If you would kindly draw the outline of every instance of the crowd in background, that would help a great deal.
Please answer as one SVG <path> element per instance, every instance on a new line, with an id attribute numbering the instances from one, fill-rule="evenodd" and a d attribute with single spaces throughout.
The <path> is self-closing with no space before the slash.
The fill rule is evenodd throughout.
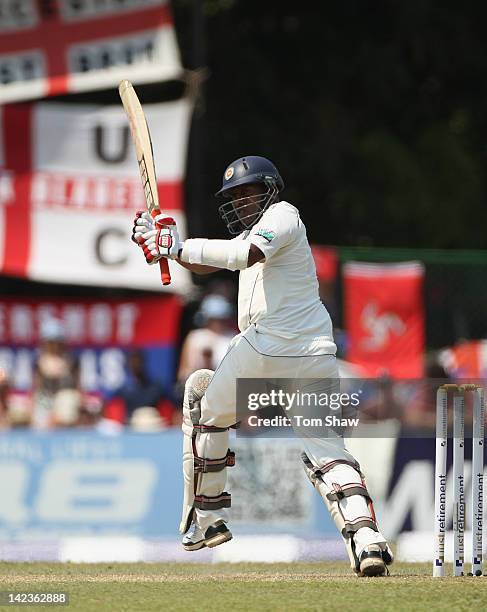
<path id="1" fill-rule="evenodd" d="M 35 361 L 32 388 L 29 393 L 20 393 L 13 388 L 11 377 L 4 369 L 0 368 L 0 429 L 11 429 L 29 427 L 39 430 L 46 430 L 58 428 L 89 428 L 108 433 L 115 433 L 128 426 L 135 431 L 155 431 L 179 424 L 185 379 L 194 371 L 201 368 L 215 369 L 225 353 L 232 337 L 237 333 L 235 311 L 230 300 L 232 288 L 224 283 L 216 285 L 216 291 L 203 294 L 197 301 L 187 304 L 189 321 L 180 347 L 178 365 L 173 385 L 167 387 L 148 375 L 144 353 L 140 348 L 125 352 L 125 380 L 120 387 L 107 394 L 84 392 L 80 383 L 79 366 L 67 341 L 63 322 L 56 318 L 49 318 L 42 323 L 39 333 L 40 339 Z"/>
<path id="2" fill-rule="evenodd" d="M 123 385 L 106 395 L 83 392 L 80 382 L 78 364 L 66 340 L 66 333 L 62 321 L 52 318 L 42 323 L 31 392 L 26 394 L 15 391 L 6 372 L 0 368 L 0 429 L 30 427 L 40 430 L 63 428 L 87 428 L 106 433 L 116 433 L 127 428 L 136 431 L 156 431 L 180 424 L 184 383 L 190 374 L 200 368 L 215 369 L 225 354 L 232 338 L 238 332 L 235 306 L 235 287 L 231 282 L 215 281 L 208 290 L 186 305 L 186 315 L 183 319 L 181 341 L 173 384 L 167 387 L 148 375 L 143 349 L 130 350 L 125 353 L 126 376 Z M 343 357 L 346 351 L 346 332 L 336 328 L 335 335 L 340 375 L 343 379 L 343 388 L 349 391 L 361 387 L 361 420 L 373 422 L 396 418 L 406 427 L 416 428 L 435 427 L 435 393 L 439 383 L 446 382 L 449 378 L 436 353 L 427 356 L 423 381 L 394 381 L 385 373 L 383 377 L 364 384 L 364 375 L 359 366 L 348 362 Z M 332 313 L 337 307 L 334 301 L 329 258 L 320 259 L 318 252 L 315 256 L 320 287 L 320 296 Z"/>

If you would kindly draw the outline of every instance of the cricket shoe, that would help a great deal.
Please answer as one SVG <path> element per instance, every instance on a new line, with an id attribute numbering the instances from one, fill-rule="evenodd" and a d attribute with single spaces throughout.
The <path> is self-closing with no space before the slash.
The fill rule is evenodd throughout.
<path id="1" fill-rule="evenodd" d="M 358 577 L 369 577 L 382 576 L 389 573 L 387 566 L 391 564 L 393 560 L 392 553 L 387 545 L 384 549 L 378 544 L 371 544 L 364 549 L 360 555 Z"/>
<path id="2" fill-rule="evenodd" d="M 193 523 L 188 532 L 184 537 L 182 541 L 183 548 L 188 551 L 193 551 L 198 550 L 204 547 L 212 548 L 224 543 L 232 539 L 232 534 L 226 525 L 224 521 L 217 521 L 215 524 L 209 527 L 204 531 L 195 523 Z"/>

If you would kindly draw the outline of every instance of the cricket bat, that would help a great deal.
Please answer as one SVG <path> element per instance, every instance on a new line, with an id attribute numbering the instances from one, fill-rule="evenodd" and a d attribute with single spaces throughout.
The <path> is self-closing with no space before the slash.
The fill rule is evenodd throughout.
<path id="1" fill-rule="evenodd" d="M 152 144 L 148 127 L 144 112 L 131 82 L 127 80 L 123 80 L 119 86 L 119 94 L 124 108 L 127 115 L 134 144 L 141 178 L 144 191 L 147 208 L 152 217 L 154 217 L 160 214 L 160 209 L 156 178 Z M 160 266 L 162 285 L 170 285 L 171 279 L 167 259 L 162 258 L 158 261 Z"/>

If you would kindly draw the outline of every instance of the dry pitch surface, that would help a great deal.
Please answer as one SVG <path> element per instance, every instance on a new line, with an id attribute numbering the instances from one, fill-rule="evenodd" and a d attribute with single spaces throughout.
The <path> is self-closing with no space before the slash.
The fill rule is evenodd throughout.
<path id="1" fill-rule="evenodd" d="M 57 610 L 76 611 L 148 611 L 152 610 L 250 612 L 254 611 L 321 610 L 359 611 L 396 610 L 479 610 L 487 608 L 487 577 L 432 579 L 430 564 L 393 564 L 390 577 L 384 578 L 357 579 L 348 571 L 344 563 L 294 564 L 221 564 L 214 565 L 180 564 L 86 564 L 0 563 L 0 592 L 8 590 L 38 592 L 67 591 L 71 600 L 68 606 L 53 606 Z M 0 606 L 0 610 L 45 610 L 53 607 L 30 606 Z"/>

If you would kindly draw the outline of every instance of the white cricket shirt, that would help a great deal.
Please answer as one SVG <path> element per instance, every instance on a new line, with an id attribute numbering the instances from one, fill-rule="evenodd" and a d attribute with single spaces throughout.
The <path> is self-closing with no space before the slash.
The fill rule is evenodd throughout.
<path id="1" fill-rule="evenodd" d="M 270 206 L 252 229 L 239 235 L 237 239 L 247 240 L 256 245 L 265 255 L 265 261 L 255 264 L 239 273 L 238 322 L 241 333 L 259 353 L 275 356 L 297 356 L 331 354 L 336 353 L 330 316 L 319 298 L 318 285 L 315 266 L 306 234 L 306 229 L 300 218 L 298 210 L 288 202 L 282 201 Z"/>

